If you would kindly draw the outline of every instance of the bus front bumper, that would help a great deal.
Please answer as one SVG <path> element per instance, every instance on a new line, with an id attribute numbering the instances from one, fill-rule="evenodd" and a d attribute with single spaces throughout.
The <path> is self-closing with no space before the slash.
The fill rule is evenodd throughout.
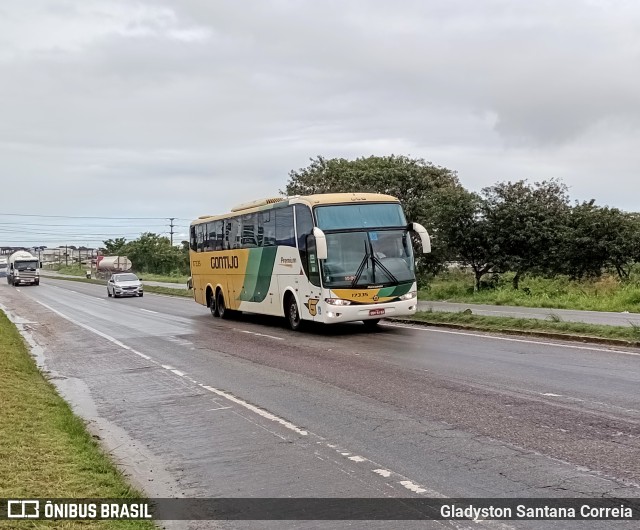
<path id="1" fill-rule="evenodd" d="M 409 300 L 374 304 L 354 304 L 346 306 L 339 306 L 326 303 L 319 304 L 319 310 L 315 320 L 328 324 L 335 323 L 386 318 L 393 317 L 404 317 L 414 315 L 417 309 L 417 297 Z"/>

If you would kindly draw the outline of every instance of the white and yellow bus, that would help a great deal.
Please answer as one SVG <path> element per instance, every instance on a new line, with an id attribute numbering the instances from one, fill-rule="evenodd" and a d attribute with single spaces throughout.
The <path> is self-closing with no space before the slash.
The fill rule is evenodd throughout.
<path id="1" fill-rule="evenodd" d="M 410 231 L 417 233 L 421 240 L 423 253 L 431 252 L 428 232 L 418 223 L 407 223 L 398 199 L 387 195 L 364 193 L 340 193 L 265 199 L 237 206 L 227 215 L 203 216 L 190 224 L 190 251 L 191 281 L 195 301 L 208 307 L 214 316 L 228 318 L 235 310 L 285 317 L 291 329 L 297 330 L 305 321 L 329 323 L 360 321 L 373 328 L 382 318 L 412 315 L 417 309 L 417 289 Z"/>

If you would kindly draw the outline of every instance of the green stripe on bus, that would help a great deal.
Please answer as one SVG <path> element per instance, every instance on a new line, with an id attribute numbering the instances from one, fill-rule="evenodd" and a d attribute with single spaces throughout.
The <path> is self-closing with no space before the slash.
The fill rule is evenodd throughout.
<path id="1" fill-rule="evenodd" d="M 245 273 L 245 280 L 243 288 L 239 297 L 240 301 L 262 302 L 266 298 L 270 284 L 277 251 L 277 246 L 269 247 L 249 249 L 249 253 L 247 267 Z"/>
<path id="2" fill-rule="evenodd" d="M 412 283 L 408 283 L 400 285 L 382 288 L 380 290 L 378 293 L 378 297 L 396 297 L 401 296 L 405 294 L 411 289 Z"/>

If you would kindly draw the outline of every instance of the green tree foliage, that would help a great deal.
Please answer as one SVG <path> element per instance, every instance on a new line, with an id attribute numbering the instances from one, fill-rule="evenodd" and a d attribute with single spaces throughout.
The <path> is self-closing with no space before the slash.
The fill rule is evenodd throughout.
<path id="1" fill-rule="evenodd" d="M 189 270 L 188 242 L 183 242 L 180 247 L 172 246 L 169 238 L 152 233 L 144 233 L 137 239 L 126 243 L 124 238 L 104 241 L 106 255 L 125 255 L 131 260 L 134 270 L 138 272 L 169 275 L 173 273 L 187 274 Z"/>
<path id="2" fill-rule="evenodd" d="M 616 272 L 621 280 L 628 278 L 631 266 L 638 261 L 640 249 L 640 221 L 637 215 L 623 212 L 618 209 L 599 206 L 593 200 L 574 205 L 568 218 L 563 248 L 564 272 L 577 279 L 600 276 L 604 270 L 609 269 Z"/>
<path id="3" fill-rule="evenodd" d="M 450 197 L 463 190 L 456 173 L 446 168 L 436 166 L 421 159 L 392 155 L 363 157 L 353 160 L 341 158 L 327 159 L 321 156 L 312 159 L 309 166 L 290 172 L 288 181 L 285 191 L 286 195 L 305 195 L 319 193 L 358 192 L 367 192 L 388 194 L 396 197 L 401 201 L 408 220 L 417 222 L 424 225 L 432 236 L 432 253 L 418 258 L 418 271 L 434 273 L 442 269 L 449 256 L 447 252 L 448 246 L 440 238 L 440 229 L 443 222 L 450 218 L 451 212 L 447 207 Z"/>
<path id="4" fill-rule="evenodd" d="M 105 250 L 108 255 L 115 256 L 122 254 L 127 245 L 125 237 L 121 238 L 109 239 L 103 242 Z"/>
<path id="5" fill-rule="evenodd" d="M 483 190 L 485 215 L 488 222 L 487 227 L 492 246 L 496 267 L 503 271 L 510 270 L 516 273 L 512 284 L 516 290 L 521 277 L 528 272 L 554 272 L 559 269 L 564 241 L 567 216 L 569 212 L 569 200 L 566 186 L 555 179 L 531 184 L 524 180 L 514 182 L 503 182 Z"/>
<path id="6" fill-rule="evenodd" d="M 495 264 L 500 258 L 500 249 L 495 247 L 492 239 L 493 233 L 487 216 L 485 200 L 477 194 L 469 192 L 463 189 L 449 195 L 449 199 L 442 208 L 440 239 L 446 243 L 448 254 L 457 262 L 472 269 L 475 277 L 475 291 L 481 287 L 481 280 L 484 275 L 493 271 Z"/>

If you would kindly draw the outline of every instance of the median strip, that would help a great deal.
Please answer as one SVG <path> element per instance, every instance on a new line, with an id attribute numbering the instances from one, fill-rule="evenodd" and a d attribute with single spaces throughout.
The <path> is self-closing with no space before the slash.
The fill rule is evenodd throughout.
<path id="1" fill-rule="evenodd" d="M 141 494 L 129 486 L 125 478 L 102 452 L 95 440 L 87 431 L 81 419 L 74 415 L 69 407 L 38 369 L 17 329 L 0 310 L 0 404 L 0 494 L 1 498 L 119 498 L 132 500 L 141 499 Z M 156 528 L 151 521 L 111 521 L 107 522 L 67 521 L 38 521 L 38 528 L 123 528 L 135 530 Z"/>

